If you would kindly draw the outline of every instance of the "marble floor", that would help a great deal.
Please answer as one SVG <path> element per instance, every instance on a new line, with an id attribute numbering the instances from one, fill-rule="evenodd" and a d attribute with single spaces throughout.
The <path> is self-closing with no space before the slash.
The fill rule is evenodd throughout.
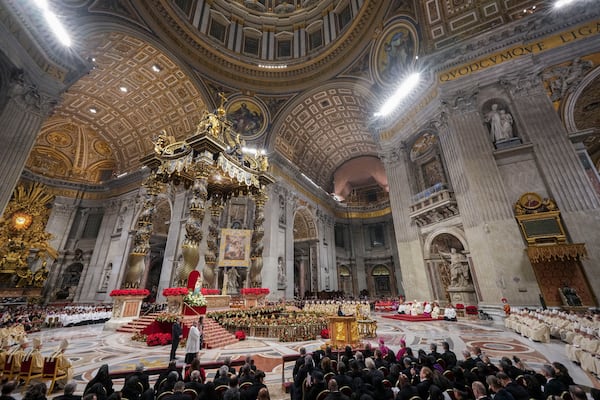
<path id="1" fill-rule="evenodd" d="M 592 387 L 600 388 L 600 380 L 586 373 L 567 359 L 563 343 L 556 340 L 545 344 L 537 343 L 505 329 L 500 322 L 472 320 L 461 320 L 457 322 L 438 321 L 430 322 L 407 322 L 384 318 L 385 313 L 376 313 L 375 317 L 378 323 L 377 338 L 367 340 L 376 346 L 380 337 L 394 351 L 399 348 L 401 338 L 405 337 L 408 346 L 412 347 L 415 352 L 421 348 L 427 350 L 430 343 L 448 341 L 457 354 L 467 346 L 478 345 L 494 362 L 504 355 L 512 356 L 517 355 L 531 367 L 537 369 L 544 363 L 559 361 L 568 367 L 576 383 Z M 170 346 L 147 347 L 144 343 L 131 341 L 131 334 L 103 330 L 103 324 L 75 327 L 47 329 L 29 335 L 30 339 L 37 336 L 41 337 L 44 344 L 44 352 L 51 353 L 62 339 L 67 339 L 70 344 L 66 354 L 72 359 L 75 370 L 75 378 L 80 393 L 101 364 L 108 364 L 111 370 L 133 369 L 137 363 L 141 362 L 149 367 L 166 365 L 169 357 Z M 322 340 L 283 343 L 276 340 L 249 337 L 248 339 L 219 349 L 203 350 L 201 357 L 202 361 L 220 360 L 227 356 L 235 358 L 249 354 L 253 355 L 258 368 L 266 371 L 266 382 L 274 400 L 290 398 L 281 390 L 282 376 L 281 355 L 297 353 L 299 348 L 303 346 L 309 351 L 319 349 L 326 341 Z M 292 362 L 286 364 L 284 371 L 284 380 L 291 380 Z M 178 358 L 182 363 L 184 350 L 179 349 Z M 116 380 L 115 389 L 120 389 L 123 382 Z"/>

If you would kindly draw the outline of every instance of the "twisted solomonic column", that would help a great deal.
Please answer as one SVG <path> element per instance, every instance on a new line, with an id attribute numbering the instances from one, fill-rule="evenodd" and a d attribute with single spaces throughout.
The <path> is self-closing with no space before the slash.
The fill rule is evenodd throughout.
<path id="1" fill-rule="evenodd" d="M 122 283 L 122 287 L 127 288 L 136 288 L 140 287 L 145 267 L 145 258 L 150 249 L 150 238 L 152 234 L 153 224 L 153 218 L 155 213 L 158 194 L 161 190 L 162 185 L 158 181 L 155 174 L 151 174 L 143 185 L 146 189 L 146 193 L 141 212 L 136 222 L 135 231 L 133 239 L 133 248 L 128 257 L 126 272 Z"/>
<path id="2" fill-rule="evenodd" d="M 261 274 L 263 266 L 263 247 L 264 229 L 263 224 L 265 219 L 264 214 L 264 207 L 268 198 L 266 194 L 262 191 L 257 195 L 255 197 L 255 213 L 254 228 L 251 243 L 251 263 L 248 280 L 251 287 L 260 287 L 262 284 L 262 279 Z"/>
<path id="3" fill-rule="evenodd" d="M 183 263 L 178 266 L 175 275 L 175 283 L 180 286 L 186 286 L 189 274 L 196 269 L 199 261 L 199 246 L 203 236 L 202 227 L 205 211 L 205 206 L 208 195 L 207 186 L 208 180 L 206 176 L 199 175 L 195 179 L 191 189 L 192 193 L 192 198 L 189 208 L 189 216 L 185 224 L 185 237 L 182 246 Z"/>

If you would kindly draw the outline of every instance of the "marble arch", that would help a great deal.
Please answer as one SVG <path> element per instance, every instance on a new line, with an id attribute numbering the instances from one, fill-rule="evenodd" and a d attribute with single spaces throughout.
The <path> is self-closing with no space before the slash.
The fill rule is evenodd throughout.
<path id="1" fill-rule="evenodd" d="M 425 259 L 429 259 L 433 257 L 431 246 L 436 237 L 442 234 L 448 234 L 453 236 L 459 240 L 463 246 L 464 251 L 469 252 L 469 247 L 463 230 L 456 227 L 442 227 L 444 228 L 437 229 L 427 234 L 424 239 L 424 243 L 423 250 Z"/>

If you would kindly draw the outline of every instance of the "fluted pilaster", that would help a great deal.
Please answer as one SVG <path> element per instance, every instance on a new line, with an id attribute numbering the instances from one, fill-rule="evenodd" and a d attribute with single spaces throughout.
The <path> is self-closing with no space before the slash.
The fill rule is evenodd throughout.
<path id="1" fill-rule="evenodd" d="M 406 149 L 403 147 L 388 151 L 381 156 L 386 172 L 388 179 L 390 203 L 393 216 L 395 233 L 397 241 L 402 242 L 408 242 L 418 238 L 418 231 L 416 227 L 411 225 L 411 220 L 409 214 L 410 207 L 412 200 L 409 177 Z"/>
<path id="2" fill-rule="evenodd" d="M 3 212 L 10 199 L 14 187 L 18 181 L 42 123 L 48 114 L 57 103 L 57 99 L 47 94 L 41 92 L 32 84 L 28 82 L 22 74 L 16 74 L 9 83 L 8 98 L 4 107 L 0 112 L 0 120 L 2 144 L 0 148 L 0 179 L 3 183 L 3 189 L 0 193 L 0 210 Z"/>
<path id="3" fill-rule="evenodd" d="M 457 93 L 450 99 L 444 101 L 445 111 L 445 123 L 438 124 L 440 143 L 447 162 L 448 172 L 460 211 L 463 223 L 466 228 L 482 224 L 489 221 L 508 219 L 512 218 L 511 201 L 507 198 L 502 179 L 492 153 L 493 149 L 488 133 L 476 108 L 476 90 L 469 94 Z"/>
<path id="4" fill-rule="evenodd" d="M 544 176 L 549 190 L 562 212 L 575 212 L 593 209 L 600 207 L 600 202 L 596 193 L 592 187 L 575 150 L 570 142 L 566 131 L 548 96 L 544 90 L 538 77 L 532 76 L 507 85 L 512 95 L 522 123 L 530 140 L 535 146 L 536 160 Z"/>

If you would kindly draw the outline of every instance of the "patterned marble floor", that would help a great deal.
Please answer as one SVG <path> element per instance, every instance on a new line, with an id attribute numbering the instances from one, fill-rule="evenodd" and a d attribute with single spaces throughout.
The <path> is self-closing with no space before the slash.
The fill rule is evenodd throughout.
<path id="1" fill-rule="evenodd" d="M 458 322 L 435 321 L 431 322 L 408 322 L 382 318 L 382 313 L 377 313 L 378 337 L 369 340 L 375 348 L 379 338 L 383 338 L 388 346 L 395 351 L 399 348 L 401 338 L 405 337 L 408 346 L 412 347 L 415 352 L 421 348 L 427 350 L 430 343 L 448 341 L 457 354 L 467 346 L 477 345 L 496 362 L 502 355 L 517 355 L 531 367 L 537 369 L 544 363 L 555 361 L 561 362 L 569 368 L 576 383 L 600 388 L 600 381 L 582 371 L 579 367 L 568 360 L 565 354 L 564 344 L 555 340 L 547 344 L 537 343 L 505 329 L 500 322 L 463 320 Z M 48 329 L 30 335 L 30 339 L 39 335 L 43 340 L 45 352 L 51 352 L 64 337 L 69 341 L 70 345 L 67 353 L 72 360 L 75 368 L 75 377 L 80 392 L 101 364 L 108 364 L 111 370 L 133 369 L 139 361 L 148 366 L 164 366 L 168 361 L 170 346 L 147 347 L 144 343 L 131 341 L 131 334 L 118 333 L 103 330 L 103 324 L 78 327 Z M 253 355 L 258 368 L 265 370 L 267 377 L 266 382 L 274 400 L 290 398 L 281 389 L 281 355 L 297 353 L 301 346 L 306 347 L 308 351 L 317 350 L 326 340 L 319 340 L 303 342 L 281 343 L 276 340 L 251 337 L 244 341 L 233 344 L 221 349 L 214 349 L 202 351 L 202 361 L 220 360 L 227 356 L 235 358 L 249 354 Z M 293 363 L 287 363 L 284 372 L 285 379 L 290 380 Z M 177 355 L 180 361 L 183 361 L 184 350 L 180 349 Z M 115 381 L 115 388 L 120 389 L 123 381 Z"/>

